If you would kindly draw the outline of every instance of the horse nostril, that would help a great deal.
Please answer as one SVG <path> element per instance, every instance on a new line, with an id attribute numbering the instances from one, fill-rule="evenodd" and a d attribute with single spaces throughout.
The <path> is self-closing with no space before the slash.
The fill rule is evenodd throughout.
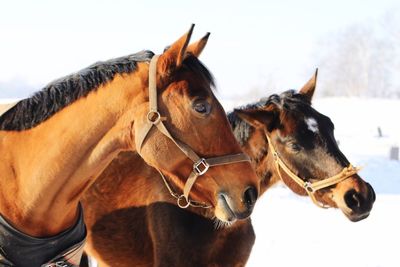
<path id="1" fill-rule="evenodd" d="M 360 194 L 353 189 L 351 190 L 350 190 L 345 194 L 344 199 L 347 206 L 353 210 L 356 211 L 360 210 L 361 206 L 362 206 L 363 198 Z"/>
<path id="2" fill-rule="evenodd" d="M 243 198 L 246 205 L 246 206 L 250 208 L 253 207 L 257 199 L 257 191 L 255 187 L 251 186 L 249 187 L 248 187 L 244 193 L 244 197 Z"/>

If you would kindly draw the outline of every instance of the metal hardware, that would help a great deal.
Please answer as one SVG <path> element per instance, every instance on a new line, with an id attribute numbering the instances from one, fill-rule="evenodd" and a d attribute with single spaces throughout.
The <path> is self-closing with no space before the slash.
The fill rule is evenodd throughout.
<path id="1" fill-rule="evenodd" d="M 149 111 L 147 115 L 147 119 L 150 123 L 156 125 L 154 124 L 158 124 L 161 119 L 161 116 L 159 112 L 157 111 Z"/>
<path id="2" fill-rule="evenodd" d="M 185 209 L 189 207 L 190 205 L 190 201 L 186 200 L 187 199 L 183 196 L 185 195 L 180 195 L 177 199 L 177 204 L 180 208 Z M 186 203 L 187 204 L 182 204 L 181 202 L 182 198 Z"/>
<path id="3" fill-rule="evenodd" d="M 207 172 L 210 166 L 207 162 L 206 159 L 202 158 L 200 160 L 194 163 L 193 167 L 193 171 L 199 176 L 200 176 Z"/>
<path id="4" fill-rule="evenodd" d="M 315 191 L 314 188 L 313 188 L 311 183 L 307 181 L 304 183 L 304 188 L 307 192 L 312 193 L 316 192 Z"/>

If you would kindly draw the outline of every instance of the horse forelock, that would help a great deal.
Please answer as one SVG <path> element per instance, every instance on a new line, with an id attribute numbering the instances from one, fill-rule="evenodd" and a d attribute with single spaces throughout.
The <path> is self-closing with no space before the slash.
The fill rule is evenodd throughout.
<path id="1" fill-rule="evenodd" d="M 56 80 L 50 83 L 42 89 L 29 98 L 22 100 L 14 107 L 0 117 L 0 130 L 15 130 L 19 131 L 33 128 L 67 106 L 79 99 L 86 96 L 91 92 L 95 90 L 100 86 L 112 80 L 117 74 L 130 73 L 136 70 L 137 62 L 149 61 L 153 57 L 154 53 L 150 51 L 143 51 L 138 53 L 102 62 L 98 62 L 80 71 Z"/>
<path id="2" fill-rule="evenodd" d="M 215 80 L 212 74 L 207 68 L 198 58 L 193 55 L 189 55 L 184 59 L 183 63 L 183 67 L 185 67 L 188 69 L 201 77 L 210 84 L 211 88 L 211 89 L 215 90 Z"/>

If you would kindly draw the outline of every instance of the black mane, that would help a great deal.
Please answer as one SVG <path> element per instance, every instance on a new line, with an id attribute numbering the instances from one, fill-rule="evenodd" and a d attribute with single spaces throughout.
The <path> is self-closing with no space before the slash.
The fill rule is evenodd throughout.
<path id="1" fill-rule="evenodd" d="M 271 105 L 275 105 L 284 112 L 288 112 L 301 110 L 303 112 L 307 112 L 310 108 L 311 104 L 305 96 L 299 93 L 294 90 L 289 90 L 279 94 L 281 95 L 274 94 L 266 98 L 263 98 L 258 101 L 259 102 L 248 104 L 244 106 L 236 108 L 240 110 L 259 109 Z M 232 128 L 234 135 L 241 145 L 245 143 L 251 135 L 254 129 L 249 124 L 244 121 L 234 112 L 229 112 L 227 116 Z"/>
<path id="2" fill-rule="evenodd" d="M 137 62 L 149 61 L 153 57 L 154 53 L 150 51 L 143 51 L 138 53 L 102 62 L 98 62 L 78 72 L 59 79 L 52 82 L 29 98 L 22 100 L 15 106 L 0 117 L 0 130 L 16 130 L 20 131 L 32 128 L 50 117 L 60 110 L 77 100 L 88 95 L 91 91 L 96 90 L 99 86 L 112 80 L 116 74 L 130 73 L 136 70 Z"/>
<path id="3" fill-rule="evenodd" d="M 152 51 L 143 51 L 138 53 L 102 62 L 98 62 L 78 72 L 59 79 L 54 81 L 41 90 L 35 93 L 32 97 L 22 100 L 15 106 L 0 117 L 0 130 L 14 130 L 19 131 L 32 128 L 49 118 L 57 112 L 77 100 L 88 95 L 92 91 L 96 90 L 100 86 L 112 80 L 116 74 L 130 73 L 136 70 L 137 62 L 150 61 L 154 54 Z M 208 81 L 213 88 L 215 85 L 213 76 L 205 66 L 194 56 L 189 56 L 183 62 L 183 66 L 201 76 Z"/>

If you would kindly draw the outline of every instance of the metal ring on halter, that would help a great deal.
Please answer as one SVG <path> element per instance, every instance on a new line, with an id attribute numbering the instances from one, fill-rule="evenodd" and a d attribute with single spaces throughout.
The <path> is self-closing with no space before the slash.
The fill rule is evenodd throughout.
<path id="1" fill-rule="evenodd" d="M 155 124 L 159 123 L 160 119 L 161 121 L 161 116 L 159 112 L 157 111 L 149 111 L 147 115 L 147 120 L 151 123 L 155 125 Z"/>
<path id="2" fill-rule="evenodd" d="M 312 193 L 316 192 L 315 191 L 310 182 L 305 182 L 304 184 L 304 188 L 307 192 Z"/>
<path id="3" fill-rule="evenodd" d="M 204 158 L 201 158 L 199 161 L 195 162 L 193 166 L 193 170 L 196 174 L 200 176 L 207 172 L 210 166 Z"/>
<path id="4" fill-rule="evenodd" d="M 177 204 L 180 208 L 185 209 L 189 207 L 190 205 L 190 201 L 187 201 L 185 197 L 183 196 L 185 195 L 180 195 L 177 199 Z M 185 205 L 182 205 L 181 202 L 182 199 L 184 199 L 186 203 Z"/>

